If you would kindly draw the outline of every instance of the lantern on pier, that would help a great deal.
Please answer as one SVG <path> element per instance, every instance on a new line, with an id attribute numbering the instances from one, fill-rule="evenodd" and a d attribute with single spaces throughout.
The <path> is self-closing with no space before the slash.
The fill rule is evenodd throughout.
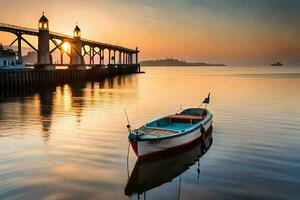
<path id="1" fill-rule="evenodd" d="M 39 26 L 39 30 L 49 30 L 49 23 L 48 19 L 44 16 L 44 12 L 41 18 L 40 18 L 38 26 Z"/>
<path id="2" fill-rule="evenodd" d="M 37 65 L 34 67 L 37 69 L 50 70 L 54 70 L 55 68 L 53 64 L 52 66 L 52 58 L 50 52 L 50 46 L 49 42 L 50 38 L 49 27 L 49 22 L 48 20 L 43 13 L 42 17 L 39 19 L 38 26 L 39 27 L 38 34 L 38 54 Z"/>
<path id="3" fill-rule="evenodd" d="M 72 69 L 76 69 L 80 70 L 85 69 L 85 66 L 81 64 L 84 64 L 84 61 L 82 55 L 82 48 L 84 48 L 82 42 L 80 38 L 81 36 L 81 31 L 77 24 L 73 32 L 73 36 L 74 40 L 71 43 L 71 48 L 70 46 L 71 52 L 71 58 L 70 62 L 72 66 L 71 67 Z"/>
<path id="4" fill-rule="evenodd" d="M 79 27 L 78 26 L 77 24 L 73 32 L 73 37 L 76 38 L 80 38 L 81 36 L 81 31 Z"/>

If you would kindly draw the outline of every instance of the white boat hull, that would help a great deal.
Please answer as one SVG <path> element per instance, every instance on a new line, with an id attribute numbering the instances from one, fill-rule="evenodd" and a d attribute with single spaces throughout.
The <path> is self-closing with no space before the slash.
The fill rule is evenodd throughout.
<path id="1" fill-rule="evenodd" d="M 133 148 L 138 157 L 141 158 L 145 157 L 162 152 L 185 146 L 194 141 L 198 139 L 201 139 L 202 134 L 203 136 L 203 131 L 207 132 L 207 131 L 212 124 L 212 116 L 208 116 L 201 124 L 203 125 L 201 126 L 200 126 L 196 129 L 192 131 L 176 137 L 167 138 L 159 140 L 147 140 L 137 141 L 131 142 Z M 205 128 L 201 131 L 201 127 Z"/>

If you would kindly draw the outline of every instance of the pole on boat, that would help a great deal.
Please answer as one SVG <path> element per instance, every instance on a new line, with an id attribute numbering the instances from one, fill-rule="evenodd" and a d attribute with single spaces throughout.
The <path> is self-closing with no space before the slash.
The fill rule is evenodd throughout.
<path id="1" fill-rule="evenodd" d="M 125 114 L 127 121 L 127 126 L 126 126 L 130 134 L 131 132 L 131 127 L 127 113 L 126 108 L 124 108 L 125 112 Z"/>
<path id="2" fill-rule="evenodd" d="M 181 113 L 183 109 L 183 105 L 181 104 L 180 103 L 180 108 L 178 112 L 175 114 L 180 114 Z"/>
<path id="3" fill-rule="evenodd" d="M 202 105 L 205 104 L 205 110 L 207 106 L 210 102 L 210 91 L 208 94 L 208 98 L 207 96 L 203 101 L 200 106 L 201 109 L 202 107 Z"/>

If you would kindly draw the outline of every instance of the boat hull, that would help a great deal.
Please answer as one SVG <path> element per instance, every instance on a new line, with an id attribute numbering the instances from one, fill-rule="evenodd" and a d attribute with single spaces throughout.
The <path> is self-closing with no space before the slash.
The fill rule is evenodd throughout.
<path id="1" fill-rule="evenodd" d="M 207 120 L 206 119 L 204 124 L 193 130 L 176 137 L 165 138 L 161 139 L 151 140 L 142 140 L 132 141 L 131 143 L 132 147 L 139 159 L 144 159 L 168 152 L 177 150 L 185 147 L 198 140 L 205 140 L 206 134 L 208 130 L 212 125 L 212 118 L 211 118 Z"/>

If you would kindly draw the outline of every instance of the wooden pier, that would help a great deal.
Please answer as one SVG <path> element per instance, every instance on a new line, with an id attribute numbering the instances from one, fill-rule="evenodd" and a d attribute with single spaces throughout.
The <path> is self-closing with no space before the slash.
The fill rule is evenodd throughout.
<path id="1" fill-rule="evenodd" d="M 126 47 L 99 42 L 81 38 L 81 29 L 76 25 L 72 36 L 51 32 L 49 29 L 49 21 L 43 14 L 38 23 L 38 29 L 34 29 L 0 23 L 0 31 L 7 32 L 14 34 L 17 38 L 9 45 L 11 46 L 17 42 L 18 46 L 17 56 L 19 64 L 23 62 L 22 53 L 22 40 L 37 53 L 37 60 L 31 65 L 25 64 L 33 68 L 13 69 L 6 71 L 0 70 L 0 88 L 2 91 L 6 89 L 21 89 L 30 88 L 38 86 L 55 86 L 61 84 L 83 81 L 98 81 L 101 79 L 111 77 L 118 75 L 122 75 L 140 72 L 140 65 L 138 61 L 139 48 L 131 49 Z M 24 38 L 24 34 L 37 37 L 38 41 L 37 47 Z M 53 63 L 53 54 L 55 50 L 60 50 L 61 58 L 60 63 Z M 70 59 L 70 63 L 63 63 L 63 57 L 65 53 Z M 58 66 L 65 66 L 69 69 L 57 69 Z M 70 48 L 67 50 L 63 48 L 66 43 Z M 50 47 L 52 42 L 55 47 Z"/>

